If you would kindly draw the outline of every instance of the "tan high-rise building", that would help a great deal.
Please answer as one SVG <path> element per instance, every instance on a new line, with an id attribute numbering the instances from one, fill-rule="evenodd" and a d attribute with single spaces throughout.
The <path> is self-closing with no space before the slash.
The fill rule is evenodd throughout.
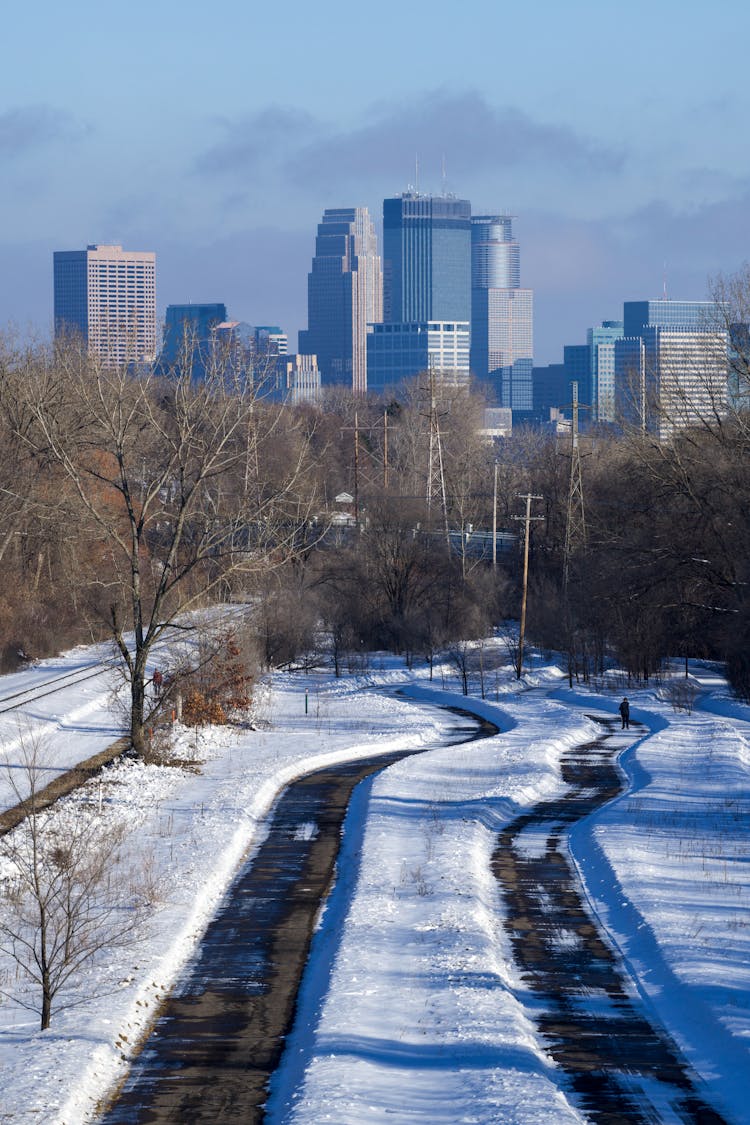
<path id="1" fill-rule="evenodd" d="M 382 321 L 382 273 L 374 227 L 366 207 L 327 209 L 318 227 L 312 270 L 308 276 L 308 329 L 299 333 L 299 353 L 317 356 L 322 386 L 341 385 L 360 395 L 367 391 L 367 323 Z"/>
<path id="2" fill-rule="evenodd" d="M 156 351 L 155 253 L 124 251 L 120 245 L 94 245 L 83 251 L 59 251 L 54 253 L 54 312 L 55 336 L 78 333 L 107 366 L 153 362 Z"/>

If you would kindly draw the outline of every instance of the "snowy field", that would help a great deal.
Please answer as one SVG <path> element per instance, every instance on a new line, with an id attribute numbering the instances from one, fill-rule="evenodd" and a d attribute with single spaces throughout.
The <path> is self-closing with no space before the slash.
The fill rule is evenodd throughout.
<path id="1" fill-rule="evenodd" d="M 558 668 L 541 664 L 519 685 L 507 664 L 493 674 L 491 698 L 465 700 L 445 669 L 411 671 L 384 657 L 366 675 L 338 680 L 322 675 L 276 676 L 257 704 L 256 729 L 180 733 L 181 768 L 122 763 L 62 806 L 55 816 L 96 814 L 126 830 L 134 876 L 147 877 L 153 908 L 130 945 L 86 968 L 59 998 L 81 1002 L 54 1015 L 50 1031 L 39 1033 L 37 1016 L 5 998 L 0 1004 L 0 1123 L 8 1125 L 68 1125 L 96 1121 L 96 1103 L 124 1076 L 132 1052 L 191 952 L 237 867 L 262 838 L 264 818 L 285 781 L 315 766 L 400 747 L 437 747 L 458 721 L 433 703 L 466 705 L 498 723 L 500 735 L 460 747 L 439 748 L 403 761 L 359 786 L 344 831 L 342 873 L 320 921 L 304 983 L 299 1019 L 272 1090 L 268 1119 L 273 1123 L 454 1122 L 561 1124 L 586 1120 L 566 1098 L 559 1075 L 545 1055 L 504 933 L 501 901 L 488 867 L 498 829 L 525 808 L 561 791 L 560 754 L 597 732 L 587 714 L 615 713 L 620 696 L 570 689 Z M 705 1081 L 708 1095 L 733 1122 L 747 1122 L 750 1099 L 750 710 L 732 702 L 714 670 L 697 668 L 703 692 L 693 713 L 677 712 L 657 690 L 629 691 L 635 719 L 650 731 L 618 735 L 629 793 L 573 830 L 572 850 L 592 904 L 622 952 L 644 1004 L 667 1025 Z M 0 763 L 18 767 L 19 739 L 30 729 L 42 740 L 49 770 L 106 746 L 114 731 L 111 683 L 88 680 L 30 708 L 19 724 L 2 715 Z M 2 680 L 2 697 L 59 669 L 59 660 Z M 0 960 L 0 988 L 11 997 L 33 999 L 11 962 Z M 61 662 L 91 664 L 92 652 L 78 650 Z"/>
<path id="2" fill-rule="evenodd" d="M 76 648 L 60 656 L 43 661 L 17 673 L 0 676 L 0 810 L 16 803 L 14 787 L 23 790 L 23 779 L 16 768 L 23 756 L 21 744 L 44 740 L 54 749 L 43 784 L 53 779 L 54 775 L 103 750 L 119 737 L 118 719 L 122 717 L 116 703 L 119 679 L 110 666 L 111 650 L 107 645 Z M 34 702 L 25 703 L 28 692 L 34 692 Z"/>

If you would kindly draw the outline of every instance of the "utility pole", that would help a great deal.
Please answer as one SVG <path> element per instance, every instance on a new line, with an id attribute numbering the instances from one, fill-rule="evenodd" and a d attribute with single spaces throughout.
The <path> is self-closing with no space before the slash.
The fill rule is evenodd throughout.
<path id="1" fill-rule="evenodd" d="M 358 410 L 354 411 L 354 425 L 341 427 L 342 432 L 352 430 L 354 439 L 353 456 L 353 474 L 354 478 L 353 487 L 354 511 L 355 526 L 359 529 L 359 441 Z"/>
<path id="2" fill-rule="evenodd" d="M 388 410 L 386 406 L 383 413 L 383 424 L 384 428 L 383 435 L 383 487 L 387 491 L 389 482 L 388 477 Z"/>
<path id="3" fill-rule="evenodd" d="M 496 459 L 494 465 L 493 498 L 492 539 L 492 566 L 494 572 L 497 568 L 497 495 L 498 473 L 498 464 Z"/>
<path id="4" fill-rule="evenodd" d="M 563 565 L 563 588 L 567 589 L 569 574 L 570 559 L 575 550 L 580 547 L 586 547 L 586 532 L 578 420 L 579 413 L 578 382 L 572 382 L 573 397 L 572 408 L 572 439 L 570 477 Z"/>
<path id="5" fill-rule="evenodd" d="M 354 418 L 354 515 L 356 527 L 359 529 L 359 466 L 358 413 L 355 409 Z"/>
<path id="6" fill-rule="evenodd" d="M 544 519 L 544 516 L 531 516 L 531 505 L 533 500 L 540 500 L 544 498 L 540 495 L 528 494 L 519 494 L 521 499 L 525 499 L 526 505 L 525 515 L 513 517 L 517 520 L 523 520 L 525 525 L 524 534 L 524 554 L 522 588 L 522 600 L 518 655 L 516 669 L 517 680 L 521 678 L 522 673 L 527 601 L 529 552 L 530 526 L 531 521 Z"/>

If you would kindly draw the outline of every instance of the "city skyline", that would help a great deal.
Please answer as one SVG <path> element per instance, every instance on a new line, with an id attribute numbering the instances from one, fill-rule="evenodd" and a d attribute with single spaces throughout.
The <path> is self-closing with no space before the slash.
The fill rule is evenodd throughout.
<path id="1" fill-rule="evenodd" d="M 653 423 L 652 404 L 664 395 L 673 405 L 672 429 L 728 402 L 727 331 L 719 331 L 720 313 L 716 303 L 659 298 L 624 302 L 622 321 L 606 321 L 587 330 L 587 343 L 564 345 L 562 364 L 532 366 L 533 292 L 521 288 L 520 250 L 509 215 L 471 215 L 471 201 L 411 192 L 382 201 L 387 254 L 383 271 L 373 225 L 366 208 L 326 210 L 318 227 L 312 269 L 308 276 L 308 329 L 300 332 L 298 366 L 278 368 L 273 393 L 290 394 L 293 401 L 316 396 L 322 387 L 338 385 L 357 393 L 381 392 L 429 369 L 460 385 L 474 375 L 489 404 L 503 407 L 517 420 L 546 422 L 546 398 L 555 411 L 567 413 L 570 384 L 578 387 L 578 400 L 594 421 L 611 422 L 636 410 L 644 427 Z M 53 253 L 55 336 L 79 333 L 107 367 L 156 361 L 155 253 L 93 244 L 82 250 Z M 288 338 L 280 326 L 254 326 L 228 318 L 224 303 L 168 305 L 157 367 L 177 365 L 185 342 L 197 349 L 197 370 L 202 378 L 216 343 L 249 353 L 287 356 Z M 701 391 L 703 375 L 711 386 Z M 659 428 L 662 439 L 672 430 Z"/>
<path id="2" fill-rule="evenodd" d="M 524 284 L 535 291 L 536 359 L 543 363 L 559 356 L 563 343 L 616 314 L 622 299 L 649 294 L 691 299 L 705 298 L 708 276 L 741 268 L 750 208 L 750 156 L 741 143 L 750 95 L 735 79 L 742 70 L 750 13 L 740 2 L 725 2 L 712 20 L 697 5 L 669 0 L 657 7 L 635 0 L 626 14 L 579 0 L 561 8 L 550 3 L 509 12 L 476 2 L 449 26 L 385 0 L 376 14 L 353 13 L 338 0 L 327 2 L 325 19 L 314 9 L 292 6 L 293 20 L 227 0 L 220 20 L 205 20 L 195 3 L 151 5 L 135 0 L 125 24 L 89 0 L 76 1 L 37 20 L 32 9 L 11 8 L 4 27 L 8 53 L 0 80 L 0 201 L 5 222 L 0 229 L 0 323 L 50 332 L 52 316 L 47 263 L 52 250 L 98 242 L 153 248 L 160 259 L 159 316 L 170 302 L 222 300 L 247 322 L 281 323 L 291 338 L 304 326 L 311 229 L 326 208 L 361 205 L 377 216 L 380 200 L 409 188 L 470 198 L 477 213 L 513 212 L 524 253 Z M 347 28 L 357 46 L 357 71 L 310 65 L 327 48 L 326 27 Z M 284 51 L 256 52 L 247 67 L 247 43 L 274 42 Z M 498 68 L 496 45 L 514 43 Z"/>

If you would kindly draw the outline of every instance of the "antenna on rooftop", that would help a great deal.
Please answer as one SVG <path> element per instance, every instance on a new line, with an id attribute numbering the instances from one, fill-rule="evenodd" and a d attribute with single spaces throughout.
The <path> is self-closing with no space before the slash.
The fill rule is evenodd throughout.
<path id="1" fill-rule="evenodd" d="M 446 194 L 447 177 L 446 174 L 446 162 L 445 155 L 444 152 L 442 156 L 441 167 L 442 191 L 443 196 L 447 195 Z"/>
<path id="2" fill-rule="evenodd" d="M 419 194 L 419 164 L 418 153 L 415 153 L 415 190 L 416 194 Z"/>
<path id="3" fill-rule="evenodd" d="M 666 260 L 663 265 L 663 298 L 665 301 L 668 299 L 667 294 L 667 265 Z"/>

